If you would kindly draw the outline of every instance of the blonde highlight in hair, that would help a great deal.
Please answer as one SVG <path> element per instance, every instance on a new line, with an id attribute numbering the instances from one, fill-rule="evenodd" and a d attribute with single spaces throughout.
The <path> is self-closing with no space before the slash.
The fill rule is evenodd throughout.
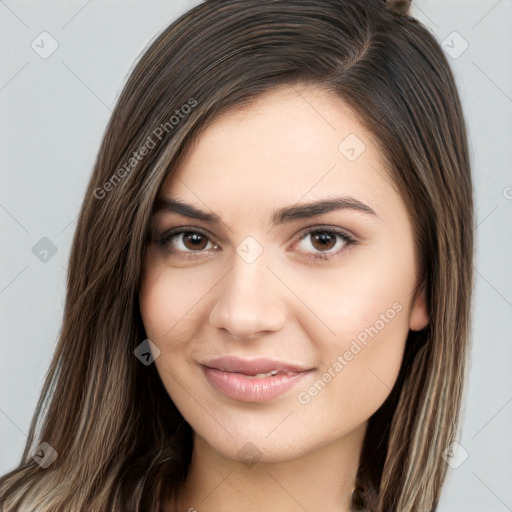
<path id="1" fill-rule="evenodd" d="M 438 43 L 420 23 L 377 0 L 207 0 L 175 21 L 151 44 L 130 75 L 108 124 L 80 213 L 71 252 L 63 324 L 58 343 L 31 426 L 20 465 L 0 479 L 3 511 L 165 511 L 187 477 L 192 449 L 192 431 L 164 389 L 154 365 L 144 366 L 134 355 L 135 348 L 146 338 L 138 303 L 139 282 L 149 235 L 149 222 L 157 192 L 207 126 L 222 113 L 251 102 L 260 95 L 282 85 L 311 84 L 336 94 L 347 104 L 376 141 L 411 218 L 429 313 L 429 326 L 420 332 L 410 331 L 399 376 L 385 403 L 369 420 L 352 502 L 352 510 L 420 512 L 436 510 L 447 469 L 440 455 L 456 437 L 466 375 L 473 280 L 473 198 L 465 124 L 454 78 Z M 40 442 L 47 442 L 59 455 L 47 469 L 40 468 L 30 454 Z M 162 133 L 154 147 L 139 159 L 143 148 L 158 128 Z M 193 101 L 195 105 L 175 123 L 172 115 Z"/>

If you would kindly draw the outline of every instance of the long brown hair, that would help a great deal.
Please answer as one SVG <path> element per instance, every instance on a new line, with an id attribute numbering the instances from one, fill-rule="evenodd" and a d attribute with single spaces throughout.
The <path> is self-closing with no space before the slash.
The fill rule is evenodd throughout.
<path id="1" fill-rule="evenodd" d="M 429 310 L 429 326 L 421 332 L 410 332 L 399 377 L 385 404 L 370 419 L 360 462 L 353 505 L 376 511 L 432 511 L 437 506 L 447 467 L 441 455 L 456 437 L 468 353 L 469 319 L 473 280 L 473 199 L 465 124 L 452 72 L 437 41 L 417 20 L 387 7 L 383 0 L 209 0 L 189 11 L 167 28 L 150 46 L 131 73 L 107 127 L 79 217 L 71 253 L 64 318 L 58 345 L 33 419 L 26 447 L 19 466 L 0 480 L 3 510 L 86 511 L 164 510 L 186 477 L 192 451 L 192 431 L 168 396 L 153 365 L 143 365 L 133 352 L 146 337 L 139 310 L 138 289 L 148 238 L 150 217 L 157 192 L 204 129 L 217 115 L 250 102 L 259 95 L 281 85 L 311 84 L 338 95 L 378 143 L 395 185 L 405 203 L 412 222 Z M 41 441 L 49 444 L 58 457 L 44 470 L 31 455 Z"/>

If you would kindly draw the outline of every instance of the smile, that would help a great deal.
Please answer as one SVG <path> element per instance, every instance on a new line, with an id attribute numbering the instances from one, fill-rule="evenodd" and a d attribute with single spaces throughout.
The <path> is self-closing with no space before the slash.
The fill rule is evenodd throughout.
<path id="1" fill-rule="evenodd" d="M 271 400 L 292 388 L 306 375 L 313 370 L 269 359 L 245 360 L 228 356 L 211 361 L 201 365 L 206 378 L 212 387 L 222 394 L 237 401 L 248 402 L 262 402 Z"/>

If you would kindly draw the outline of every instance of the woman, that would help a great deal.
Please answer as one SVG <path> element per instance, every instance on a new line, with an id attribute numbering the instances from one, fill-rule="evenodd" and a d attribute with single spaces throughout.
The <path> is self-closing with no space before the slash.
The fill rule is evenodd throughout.
<path id="1" fill-rule="evenodd" d="M 211 0 L 189 11 L 160 35 L 135 67 L 110 120 L 84 201 L 72 249 L 63 329 L 19 468 L 1 478 L 3 510 L 169 511 L 312 510 L 432 511 L 437 506 L 446 471 L 443 455 L 456 437 L 466 365 L 472 283 L 473 231 L 472 189 L 465 127 L 454 79 L 438 44 L 420 23 L 377 0 L 276 0 L 261 2 Z"/>

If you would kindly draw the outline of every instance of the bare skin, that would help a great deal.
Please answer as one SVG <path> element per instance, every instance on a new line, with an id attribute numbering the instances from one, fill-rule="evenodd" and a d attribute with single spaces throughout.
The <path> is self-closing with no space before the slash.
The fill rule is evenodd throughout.
<path id="1" fill-rule="evenodd" d="M 275 510 L 290 512 L 297 510 L 347 512 L 368 420 L 386 399 L 397 378 L 409 329 L 421 330 L 429 323 L 423 294 L 417 290 L 419 278 L 411 225 L 403 202 L 392 185 L 376 145 L 340 99 L 313 87 L 285 87 L 262 96 L 252 105 L 220 116 L 203 134 L 176 173 L 163 186 L 160 196 L 177 199 L 220 218 L 219 222 L 190 218 L 164 208 L 152 218 L 157 240 L 169 229 L 183 227 L 182 232 L 151 245 L 144 271 L 139 302 L 147 336 L 162 351 L 154 362 L 167 392 L 195 432 L 193 456 L 189 477 L 179 497 L 179 511 L 220 512 Z M 266 401 L 253 401 L 228 397 L 206 379 L 204 362 L 229 354 L 249 361 L 261 357 L 292 363 L 308 370 L 294 386 Z M 344 196 L 352 206 L 272 225 L 273 210 Z M 367 207 L 356 209 L 354 199 Z M 342 237 L 325 229 L 342 231 Z"/>

